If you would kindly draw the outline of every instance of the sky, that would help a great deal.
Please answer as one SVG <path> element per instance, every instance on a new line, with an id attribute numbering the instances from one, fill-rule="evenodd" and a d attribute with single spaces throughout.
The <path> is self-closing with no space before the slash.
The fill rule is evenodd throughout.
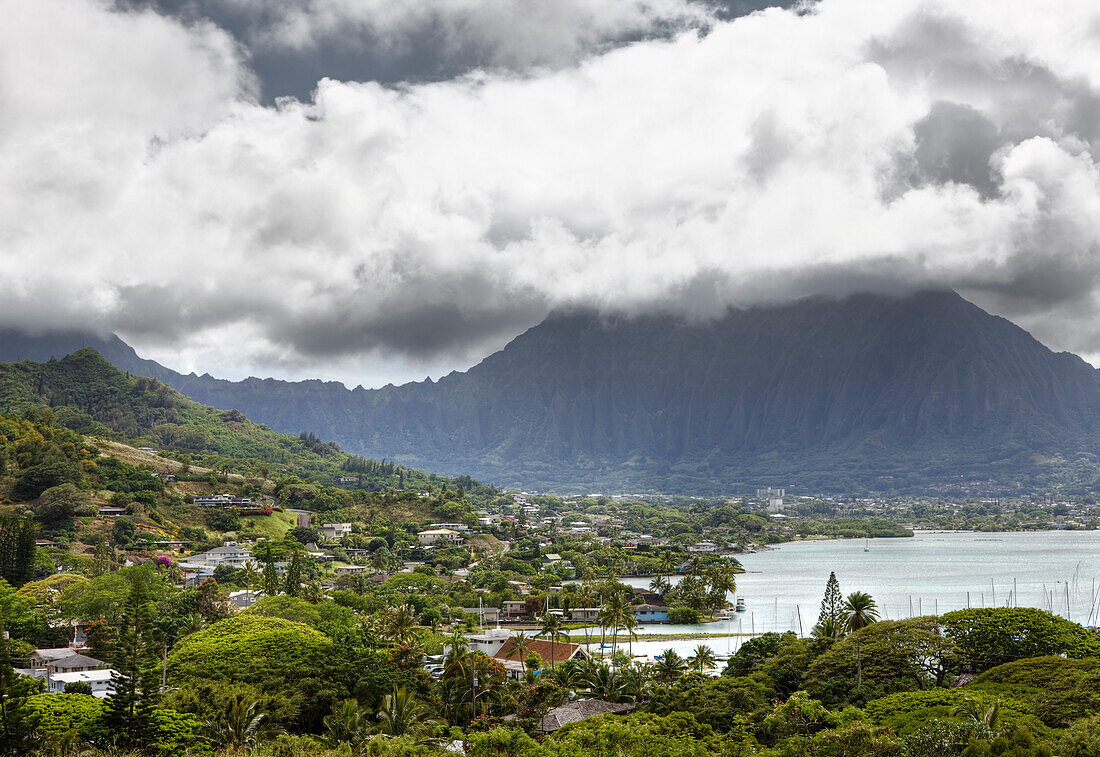
<path id="1" fill-rule="evenodd" d="M 229 377 L 324 378 L 375 387 L 465 369 L 560 307 L 593 306 L 608 312 L 672 311 L 703 319 L 740 307 L 815 295 L 946 286 L 1026 328 L 1046 345 L 1100 360 L 1100 5 L 1070 0 L 1051 5 L 1027 0 L 822 0 L 772 8 L 746 0 L 308 0 L 0 0 L 0 327 L 115 331 L 141 353 L 175 369 Z"/>

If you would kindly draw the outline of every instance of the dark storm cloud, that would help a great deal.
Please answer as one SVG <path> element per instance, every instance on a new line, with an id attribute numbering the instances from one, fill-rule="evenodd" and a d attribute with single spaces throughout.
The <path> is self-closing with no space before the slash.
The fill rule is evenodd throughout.
<path id="1" fill-rule="evenodd" d="M 714 21 L 734 19 L 768 7 L 791 7 L 795 0 L 552 0 L 562 10 L 549 25 L 532 12 L 536 6 L 512 0 L 471 1 L 405 0 L 398 2 L 327 3 L 323 0 L 283 0 L 274 3 L 257 0 L 119 0 L 126 8 L 152 8 L 190 23 L 210 21 L 232 34 L 249 56 L 250 65 L 260 78 L 264 99 L 270 103 L 282 95 L 307 100 L 319 80 L 325 77 L 345 81 L 375 81 L 386 84 L 449 80 L 476 70 L 524 71 L 534 67 L 568 66 L 585 56 L 644 39 L 664 38 L 691 28 L 705 31 Z M 493 16 L 509 17 L 512 28 L 493 31 Z M 539 24 L 553 38 L 543 41 L 524 39 L 523 34 L 539 36 Z M 617 5 L 629 8 L 627 12 L 610 13 Z M 524 17 L 529 17 L 532 28 L 524 30 Z M 518 38 L 514 48 L 508 38 Z"/>

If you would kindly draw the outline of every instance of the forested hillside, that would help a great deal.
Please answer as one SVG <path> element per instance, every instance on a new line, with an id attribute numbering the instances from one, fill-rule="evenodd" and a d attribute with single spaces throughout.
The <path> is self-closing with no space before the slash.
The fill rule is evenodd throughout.
<path id="1" fill-rule="evenodd" d="M 451 474 L 466 473 L 499 483 L 566 490 L 610 489 L 717 492 L 774 483 L 821 491 L 1029 491 L 1057 484 L 1087 489 L 1096 487 L 1100 393 L 1097 371 L 1074 355 L 1053 353 L 1009 321 L 988 314 L 951 292 L 926 292 L 903 297 L 861 295 L 842 300 L 816 298 L 783 305 L 731 311 L 718 320 L 693 322 L 665 315 L 609 318 L 586 312 L 556 314 L 466 372 L 431 381 L 367 390 L 317 381 L 295 383 L 254 379 L 238 382 L 175 373 L 140 358 L 116 339 L 101 344 L 125 369 L 157 375 L 185 394 L 216 407 L 237 409 L 283 432 L 310 431 L 358 454 L 391 459 Z M 0 355 L 30 348 L 62 351 L 67 338 L 42 341 L 0 340 Z"/>

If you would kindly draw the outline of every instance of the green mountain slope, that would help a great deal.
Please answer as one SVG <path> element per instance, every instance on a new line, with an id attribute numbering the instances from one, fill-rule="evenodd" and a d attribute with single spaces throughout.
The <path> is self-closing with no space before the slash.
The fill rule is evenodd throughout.
<path id="1" fill-rule="evenodd" d="M 373 490 L 415 488 L 447 483 L 470 490 L 481 486 L 467 477 L 447 479 L 392 463 L 373 461 L 341 451 L 337 445 L 320 441 L 315 435 L 288 436 L 254 423 L 237 410 L 220 410 L 197 403 L 156 380 L 123 373 L 92 349 L 82 349 L 64 358 L 43 363 L 23 362 L 0 364 L 0 414 L 21 416 L 28 413 L 53 425 L 62 426 L 82 434 L 154 447 L 172 454 L 184 454 L 197 463 L 216 470 L 265 477 L 271 474 L 295 474 L 306 480 L 325 480 L 338 475 L 358 478 L 354 485 Z"/>

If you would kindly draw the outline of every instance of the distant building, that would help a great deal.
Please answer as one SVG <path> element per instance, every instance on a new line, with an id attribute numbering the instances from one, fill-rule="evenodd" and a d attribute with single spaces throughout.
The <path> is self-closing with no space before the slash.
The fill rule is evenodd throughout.
<path id="1" fill-rule="evenodd" d="M 229 592 L 228 599 L 233 608 L 245 609 L 253 605 L 263 596 L 260 591 L 248 589 Z"/>
<path id="2" fill-rule="evenodd" d="M 253 501 L 251 498 L 243 497 L 227 494 L 214 494 L 212 495 L 202 495 L 193 497 L 192 502 L 195 506 L 212 508 L 219 507 L 223 508 L 234 507 L 244 507 L 252 505 Z"/>
<path id="3" fill-rule="evenodd" d="M 351 523 L 334 523 L 317 526 L 316 529 L 321 536 L 327 539 L 334 540 L 339 540 L 351 533 L 352 529 Z"/>
<path id="4" fill-rule="evenodd" d="M 636 620 L 640 622 L 665 623 L 669 620 L 668 607 L 648 604 L 634 606 L 630 608 L 634 615 Z"/>
<path id="5" fill-rule="evenodd" d="M 422 544 L 447 543 L 456 544 L 461 543 L 463 539 L 462 535 L 455 530 L 451 529 L 430 529 L 417 533 L 417 539 Z"/>
<path id="6" fill-rule="evenodd" d="M 91 687 L 93 696 L 100 699 L 105 699 L 113 693 L 112 680 L 118 673 L 112 669 L 98 669 L 86 671 L 52 674 L 47 679 L 49 693 L 63 693 L 66 685 L 73 683 L 88 683 Z"/>
<path id="7" fill-rule="evenodd" d="M 777 497 L 770 499 L 767 508 L 767 512 L 772 513 L 777 513 L 782 512 L 785 508 L 784 500 L 780 497 Z"/>

